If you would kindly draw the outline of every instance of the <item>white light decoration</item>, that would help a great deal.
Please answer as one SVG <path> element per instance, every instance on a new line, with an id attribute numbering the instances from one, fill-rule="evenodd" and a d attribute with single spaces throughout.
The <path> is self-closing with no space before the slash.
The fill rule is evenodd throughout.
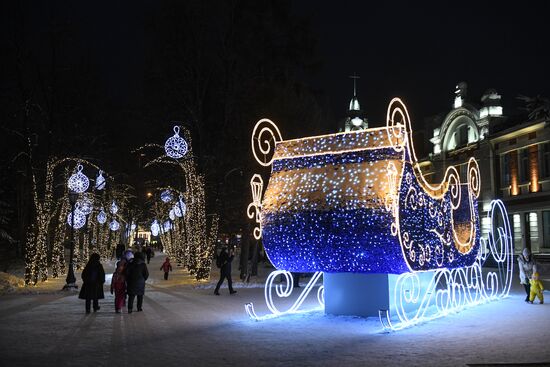
<path id="1" fill-rule="evenodd" d="M 100 170 L 96 179 L 95 185 L 95 189 L 100 191 L 105 189 L 106 183 L 106 181 L 102 174 L 104 173 L 102 172 L 104 171 Z"/>
<path id="2" fill-rule="evenodd" d="M 253 131 L 251 141 L 253 154 L 259 164 L 266 167 L 271 165 L 273 161 L 273 155 L 275 151 L 275 144 L 283 139 L 277 126 L 269 119 L 261 119 L 256 124 Z"/>
<path id="3" fill-rule="evenodd" d="M 164 190 L 161 194 L 160 196 L 162 201 L 165 203 L 167 203 L 171 201 L 172 199 L 172 193 L 168 190 Z"/>
<path id="4" fill-rule="evenodd" d="M 115 201 L 113 199 L 112 205 L 111 203 L 110 210 L 111 214 L 115 215 L 118 211 L 118 207 Z"/>
<path id="5" fill-rule="evenodd" d="M 107 219 L 107 216 L 105 212 L 104 211 L 103 207 L 101 207 L 100 211 L 97 216 L 97 219 L 98 223 L 102 224 L 106 223 Z"/>
<path id="6" fill-rule="evenodd" d="M 72 191 L 78 193 L 83 193 L 88 189 L 89 185 L 89 180 L 86 175 L 82 173 L 83 167 L 81 164 L 78 164 L 76 168 L 76 173 L 71 175 L 68 181 L 68 188 Z"/>
<path id="7" fill-rule="evenodd" d="M 74 212 L 74 224 L 73 228 L 75 229 L 79 229 L 83 227 L 85 225 L 86 221 L 86 215 L 79 211 L 75 209 Z M 68 212 L 70 213 L 67 216 L 67 222 L 69 226 L 73 225 L 72 217 L 72 213 Z"/>
<path id="8" fill-rule="evenodd" d="M 120 227 L 120 225 L 118 221 L 115 220 L 117 219 L 114 219 L 110 222 L 109 227 L 111 231 L 118 231 Z"/>
<path id="9" fill-rule="evenodd" d="M 264 292 L 266 303 L 271 313 L 261 317 L 257 316 L 252 302 L 245 304 L 245 310 L 249 317 L 257 321 L 263 320 L 288 314 L 292 314 L 311 311 L 313 310 L 299 311 L 299 309 L 313 288 L 322 276 L 322 272 L 315 272 L 306 286 L 292 305 L 285 310 L 280 310 L 275 304 L 273 297 L 273 289 L 279 298 L 288 298 L 292 293 L 294 289 L 293 276 L 290 272 L 283 270 L 276 270 L 271 272 L 266 281 Z M 324 286 L 321 285 L 318 289 L 317 294 L 317 299 L 320 305 L 317 309 L 324 308 Z M 283 284 L 279 283 L 273 283 L 281 276 L 285 277 Z"/>
<path id="10" fill-rule="evenodd" d="M 173 207 L 171 210 L 170 208 L 169 215 L 170 220 L 173 220 L 171 221 L 175 220 L 176 216 L 174 212 L 174 211 Z"/>
<path id="11" fill-rule="evenodd" d="M 184 138 L 180 137 L 179 134 L 180 130 L 179 126 L 174 126 L 174 135 L 167 140 L 165 144 L 165 149 L 166 155 L 172 158 L 177 159 L 184 157 L 188 151 L 188 145 Z"/>
<path id="12" fill-rule="evenodd" d="M 361 126 L 363 123 L 363 119 L 362 119 L 358 117 L 353 117 L 355 118 L 351 119 L 352 124 L 357 127 Z"/>
<path id="13" fill-rule="evenodd" d="M 137 227 L 135 223 L 132 223 L 130 227 L 131 231 L 135 231 Z"/>
<path id="14" fill-rule="evenodd" d="M 164 222 L 163 226 L 164 232 L 169 232 L 172 227 L 172 225 L 170 221 L 168 220 Z"/>
<path id="15" fill-rule="evenodd" d="M 186 210 L 186 204 L 184 203 L 182 195 L 180 195 L 178 202 L 175 204 L 174 205 L 173 209 L 175 216 L 180 217 L 185 216 Z"/>
<path id="16" fill-rule="evenodd" d="M 93 208 L 93 204 L 94 200 L 93 201 L 93 196 L 90 195 L 85 193 L 76 203 L 74 207 L 82 213 L 86 215 L 88 215 L 92 212 Z"/>
<path id="17" fill-rule="evenodd" d="M 253 200 L 247 207 L 247 214 L 250 219 L 255 218 L 257 225 L 254 229 L 253 235 L 256 240 L 260 240 L 262 231 L 261 222 L 261 202 L 263 190 L 263 185 L 264 185 L 262 177 L 258 174 L 254 174 L 250 182 L 252 192 L 252 196 Z"/>
<path id="18" fill-rule="evenodd" d="M 160 231 L 160 226 L 157 220 L 155 219 L 152 224 L 151 227 L 151 234 L 154 236 L 158 236 Z"/>

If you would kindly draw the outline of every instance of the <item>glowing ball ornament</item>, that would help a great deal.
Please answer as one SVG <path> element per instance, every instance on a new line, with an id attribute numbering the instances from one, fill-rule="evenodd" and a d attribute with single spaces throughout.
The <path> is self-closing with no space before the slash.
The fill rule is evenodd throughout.
<path id="1" fill-rule="evenodd" d="M 152 224 L 151 227 L 151 232 L 153 236 L 158 236 L 158 235 L 160 231 L 160 227 L 157 220 L 155 219 Z"/>
<path id="2" fill-rule="evenodd" d="M 92 212 L 93 208 L 93 197 L 90 195 L 84 194 L 83 197 L 76 202 L 76 210 L 77 210 L 86 215 L 88 215 Z"/>
<path id="3" fill-rule="evenodd" d="M 172 158 L 177 159 L 184 157 L 188 151 L 188 147 L 187 142 L 183 138 L 178 135 L 180 130 L 179 126 L 174 126 L 174 130 L 175 134 L 166 141 L 165 145 L 165 149 L 166 155 Z"/>
<path id="4" fill-rule="evenodd" d="M 164 231 L 164 232 L 168 232 L 172 227 L 172 225 L 170 221 L 168 220 L 166 221 L 165 221 L 163 225 Z"/>
<path id="5" fill-rule="evenodd" d="M 118 211 L 118 207 L 115 202 L 114 199 L 110 207 L 110 211 L 113 215 L 117 213 Z"/>
<path id="6" fill-rule="evenodd" d="M 175 220 L 176 216 L 175 217 L 174 209 L 171 209 L 169 212 L 169 217 L 171 220 Z"/>
<path id="7" fill-rule="evenodd" d="M 119 222 L 114 219 L 113 219 L 109 225 L 109 228 L 113 231 L 117 231 L 120 227 L 120 226 Z"/>
<path id="8" fill-rule="evenodd" d="M 160 196 L 162 201 L 165 203 L 167 203 L 171 201 L 172 199 L 172 195 L 170 191 L 168 190 L 164 190 L 161 194 Z"/>
<path id="9" fill-rule="evenodd" d="M 72 224 L 74 229 L 79 229 L 83 227 L 85 225 L 86 221 L 86 215 L 81 212 L 77 210 L 74 210 L 74 226 L 72 217 L 73 219 L 72 213 L 69 213 L 67 217 L 67 222 L 70 227 Z"/>
<path id="10" fill-rule="evenodd" d="M 88 189 L 89 185 L 89 180 L 87 176 L 82 173 L 83 167 L 79 163 L 76 168 L 76 172 L 69 178 L 68 183 L 68 188 L 72 191 L 78 193 L 83 193 Z"/>
<path id="11" fill-rule="evenodd" d="M 97 219 L 98 223 L 102 224 L 106 223 L 107 217 L 105 212 L 104 211 L 103 206 L 100 210 L 100 211 L 97 216 Z"/>
<path id="12" fill-rule="evenodd" d="M 104 172 L 100 170 L 98 175 L 96 179 L 95 185 L 95 189 L 100 191 L 105 189 L 106 183 L 106 181 L 102 174 Z"/>
<path id="13" fill-rule="evenodd" d="M 174 214 L 178 217 L 180 217 L 185 216 L 186 210 L 186 205 L 183 200 L 182 196 L 180 194 L 180 197 L 178 201 L 174 206 L 173 208 Z"/>

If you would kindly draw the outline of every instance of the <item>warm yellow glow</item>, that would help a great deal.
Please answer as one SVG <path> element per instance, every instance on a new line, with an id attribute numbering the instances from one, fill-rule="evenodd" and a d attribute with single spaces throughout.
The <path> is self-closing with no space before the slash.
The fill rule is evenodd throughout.
<path id="1" fill-rule="evenodd" d="M 146 192 L 148 193 L 146 194 L 148 198 L 150 198 L 154 195 L 150 192 Z"/>
<path id="2" fill-rule="evenodd" d="M 510 154 L 510 184 L 511 182 L 510 189 L 510 196 L 514 196 L 519 194 L 519 190 L 518 169 L 518 158 L 517 151 L 511 151 Z"/>
<path id="3" fill-rule="evenodd" d="M 530 179 L 530 192 L 537 192 L 541 189 L 539 188 L 538 167 L 538 145 L 530 145 L 529 148 L 529 157 Z"/>

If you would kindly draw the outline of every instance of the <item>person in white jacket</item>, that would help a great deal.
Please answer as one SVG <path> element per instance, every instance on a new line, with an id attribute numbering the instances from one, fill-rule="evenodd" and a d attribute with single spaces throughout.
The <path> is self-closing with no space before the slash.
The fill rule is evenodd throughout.
<path id="1" fill-rule="evenodd" d="M 529 302 L 530 290 L 530 280 L 537 269 L 536 263 L 529 249 L 524 247 L 522 254 L 518 255 L 519 274 L 520 278 L 520 283 L 525 287 L 526 295 L 525 302 Z"/>

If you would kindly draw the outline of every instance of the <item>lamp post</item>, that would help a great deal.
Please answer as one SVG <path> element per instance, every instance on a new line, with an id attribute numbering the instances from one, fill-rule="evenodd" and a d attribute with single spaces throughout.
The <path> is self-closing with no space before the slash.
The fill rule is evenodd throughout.
<path id="1" fill-rule="evenodd" d="M 74 249 L 75 245 L 74 238 L 74 220 L 75 208 L 76 202 L 78 198 L 78 193 L 72 190 L 69 190 L 69 202 L 71 206 L 71 220 L 70 243 L 69 267 L 65 286 L 62 288 L 65 290 L 74 290 L 78 289 L 74 272 Z"/>

